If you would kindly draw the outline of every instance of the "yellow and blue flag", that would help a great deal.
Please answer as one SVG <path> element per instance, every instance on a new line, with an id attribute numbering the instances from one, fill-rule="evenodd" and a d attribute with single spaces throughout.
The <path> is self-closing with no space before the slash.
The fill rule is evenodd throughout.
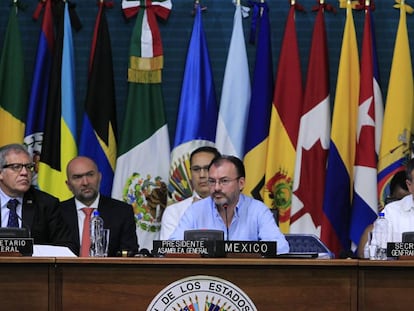
<path id="1" fill-rule="evenodd" d="M 70 198 L 72 194 L 65 184 L 66 176 L 66 166 L 69 161 L 77 155 L 76 134 L 75 91 L 75 82 L 74 59 L 71 22 L 69 12 L 69 2 L 61 3 L 59 2 L 55 4 L 59 15 L 56 42 L 56 48 L 54 52 L 52 68 L 52 83 L 49 87 L 49 91 L 46 116 L 46 124 L 43 141 L 42 154 L 39 165 L 38 182 L 39 188 L 63 200 Z"/>
<path id="2" fill-rule="evenodd" d="M 378 164 L 378 189 L 380 202 L 384 206 L 384 200 L 389 193 L 389 183 L 394 174 L 403 168 L 410 157 L 411 138 L 413 133 L 413 124 L 414 94 L 412 64 L 406 16 L 408 6 L 402 0 L 400 4 L 394 5 L 400 9 L 400 15 L 394 50 L 386 102 L 384 115 L 384 119 L 381 143 Z"/>
<path id="3" fill-rule="evenodd" d="M 269 8 L 267 2 L 254 2 L 250 42 L 252 43 L 256 41 L 256 26 L 258 26 L 257 35 L 257 43 L 255 64 L 252 82 L 251 98 L 247 124 L 245 143 L 245 155 L 243 159 L 246 171 L 247 178 L 245 182 L 244 193 L 257 199 L 263 201 L 265 178 L 265 173 L 266 159 L 272 101 L 272 97 L 274 84 L 273 77 L 273 69 L 271 45 L 271 31 L 269 17 Z"/>
<path id="4" fill-rule="evenodd" d="M 323 207 L 324 217 L 322 225 L 321 238 L 332 252 L 338 257 L 341 251 L 349 251 L 350 245 L 349 232 L 353 183 L 353 169 L 355 157 L 356 139 L 356 126 L 358 109 L 360 76 L 359 71 L 359 67 L 358 48 L 357 43 L 351 3 L 348 0 L 346 8 L 346 18 L 339 64 L 331 132 Z"/>

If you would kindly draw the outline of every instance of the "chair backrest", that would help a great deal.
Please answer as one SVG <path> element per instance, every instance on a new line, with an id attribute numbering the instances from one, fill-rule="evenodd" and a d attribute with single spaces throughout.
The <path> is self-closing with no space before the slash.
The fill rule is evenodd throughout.
<path id="1" fill-rule="evenodd" d="M 312 234 L 284 234 L 290 246 L 290 253 L 318 253 L 322 257 L 327 256 L 330 258 L 334 258 L 334 255 L 328 248 L 316 235 Z"/>

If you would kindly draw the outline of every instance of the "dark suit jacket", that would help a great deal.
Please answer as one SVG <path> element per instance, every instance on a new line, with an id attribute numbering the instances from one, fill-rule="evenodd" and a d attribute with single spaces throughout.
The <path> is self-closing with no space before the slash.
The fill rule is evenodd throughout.
<path id="1" fill-rule="evenodd" d="M 71 242 L 69 228 L 65 225 L 59 206 L 59 200 L 56 198 L 44 192 L 31 187 L 23 196 L 22 213 L 23 222 L 22 226 L 30 229 L 31 236 L 34 240 L 34 244 L 46 244 L 70 247 L 73 251 L 74 246 Z"/>
<path id="2" fill-rule="evenodd" d="M 135 253 L 138 251 L 138 246 L 134 216 L 132 206 L 124 202 L 100 195 L 100 199 L 98 205 L 98 210 L 104 221 L 104 229 L 110 229 L 110 234 L 108 250 L 108 256 L 116 256 L 117 252 L 123 250 L 129 250 Z M 76 208 L 75 199 L 72 198 L 61 203 L 61 208 L 64 220 L 70 229 L 72 242 L 76 245 L 76 249 L 75 253 L 79 256 L 80 248 L 80 242 L 78 221 L 78 217 Z"/>

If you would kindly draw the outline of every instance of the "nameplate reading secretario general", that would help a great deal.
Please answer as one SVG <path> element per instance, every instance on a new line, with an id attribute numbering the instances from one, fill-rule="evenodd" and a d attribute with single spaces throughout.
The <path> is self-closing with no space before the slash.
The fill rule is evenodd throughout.
<path id="1" fill-rule="evenodd" d="M 21 254 L 23 256 L 32 256 L 33 252 L 33 238 L 22 238 L 18 237 L 20 238 L 0 238 L 0 255 L 9 255 L 17 253 Z"/>
<path id="2" fill-rule="evenodd" d="M 390 243 L 391 242 L 387 243 L 387 257 L 391 257 L 410 256 L 414 256 L 414 242 L 394 242 Z"/>
<path id="3" fill-rule="evenodd" d="M 223 257 L 227 254 L 257 254 L 264 257 L 276 257 L 276 242 L 260 241 L 225 241 L 191 240 L 157 240 L 153 242 L 153 249 L 156 254 L 161 256 L 171 254 L 177 255 L 182 254 L 186 254 L 199 255 L 205 257 Z"/>

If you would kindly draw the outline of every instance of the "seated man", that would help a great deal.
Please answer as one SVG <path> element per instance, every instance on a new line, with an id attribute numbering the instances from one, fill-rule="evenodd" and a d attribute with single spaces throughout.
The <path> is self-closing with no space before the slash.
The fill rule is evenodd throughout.
<path id="1" fill-rule="evenodd" d="M 245 195 L 241 193 L 243 189 L 245 181 L 245 169 L 242 161 L 236 157 L 232 156 L 222 156 L 214 159 L 209 166 L 209 176 L 208 181 L 210 189 L 210 196 L 194 203 L 189 207 L 182 217 L 176 229 L 169 239 L 176 240 L 182 240 L 184 237 L 184 231 L 194 229 L 215 229 L 224 231 L 226 240 L 253 241 L 277 241 L 277 254 L 289 252 L 289 244 L 279 229 L 269 208 L 261 202 Z"/>
<path id="2" fill-rule="evenodd" d="M 138 247 L 136 232 L 136 228 L 132 206 L 124 202 L 100 195 L 99 190 L 102 176 L 97 167 L 96 163 L 90 158 L 80 156 L 73 159 L 67 164 L 67 186 L 75 196 L 61 203 L 61 209 L 66 223 L 71 230 L 72 241 L 76 246 L 75 254 L 85 257 L 89 256 L 89 250 L 90 244 L 81 245 L 85 234 L 90 234 L 84 228 L 84 222 L 87 216 L 85 208 L 97 209 L 104 222 L 104 229 L 110 229 L 108 256 L 116 256 L 119 251 L 129 251 L 132 253 L 137 253 Z"/>
<path id="3" fill-rule="evenodd" d="M 400 200 L 392 202 L 386 205 L 383 211 L 385 217 L 388 221 L 388 233 L 389 241 L 396 242 L 401 242 L 403 232 L 414 231 L 414 198 L 414 159 L 410 159 L 406 165 L 406 184 L 409 190 L 409 194 L 405 196 Z"/>
<path id="4" fill-rule="evenodd" d="M 34 244 L 45 244 L 70 247 L 73 251 L 75 247 L 71 242 L 69 229 L 64 223 L 59 206 L 59 200 L 52 196 L 31 186 L 34 169 L 30 154 L 24 146 L 19 144 L 11 144 L 0 147 L 0 191 L 1 213 L 1 227 L 20 227 L 29 229 L 31 236 L 34 240 Z"/>
<path id="5" fill-rule="evenodd" d="M 167 240 L 175 229 L 181 217 L 187 209 L 192 203 L 208 196 L 209 195 L 208 176 L 208 166 L 214 158 L 221 155 L 216 148 L 208 146 L 202 146 L 193 151 L 190 156 L 191 182 L 194 190 L 192 196 L 182 201 L 172 204 L 165 209 L 162 218 L 160 236 L 160 240 Z"/>
<path id="6" fill-rule="evenodd" d="M 385 200 L 385 206 L 388 206 L 392 202 L 400 200 L 406 196 L 410 193 L 408 189 L 406 180 L 407 180 L 406 173 L 405 169 L 396 173 L 392 178 L 390 182 L 390 195 Z M 357 254 L 359 258 L 369 258 L 369 254 L 367 254 L 367 245 L 368 235 L 373 229 L 373 223 L 367 226 L 362 235 L 358 247 Z"/>

